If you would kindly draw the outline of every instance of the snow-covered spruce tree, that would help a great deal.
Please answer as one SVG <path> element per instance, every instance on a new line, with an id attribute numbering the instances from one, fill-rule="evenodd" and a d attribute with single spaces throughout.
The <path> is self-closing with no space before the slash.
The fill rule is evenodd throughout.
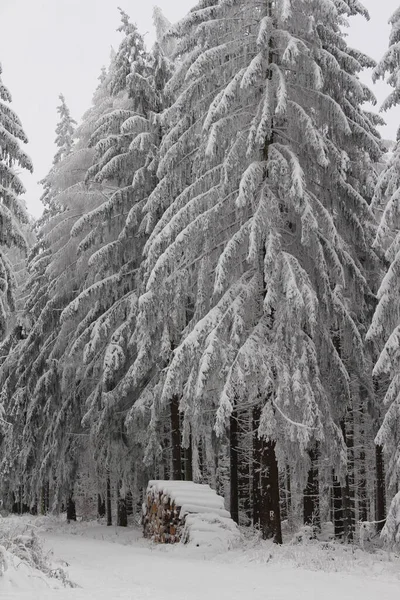
<path id="1" fill-rule="evenodd" d="M 70 154 L 72 150 L 75 127 L 77 123 L 71 116 L 63 94 L 59 94 L 59 98 L 61 103 L 57 108 L 57 112 L 59 115 L 59 120 L 56 129 L 56 136 L 55 143 L 57 147 L 57 151 L 54 157 L 52 170 L 44 179 L 40 181 L 44 188 L 44 193 L 42 194 L 41 201 L 45 208 L 44 218 L 46 219 L 49 212 L 51 216 L 57 212 L 57 208 L 51 206 L 52 202 L 52 197 L 50 191 L 52 186 L 51 179 L 54 175 L 56 171 L 58 163 L 64 158 Z M 52 192 L 54 196 L 55 191 Z"/>
<path id="2" fill-rule="evenodd" d="M 2 69 L 0 64 L 0 337 L 3 337 L 7 329 L 7 306 L 13 308 L 13 299 L 14 279 L 10 262 L 5 253 L 6 247 L 15 246 L 26 251 L 26 242 L 20 226 L 28 223 L 28 219 L 25 206 L 21 196 L 25 191 L 17 170 L 19 168 L 32 172 L 32 164 L 30 159 L 21 147 L 23 143 L 27 143 L 27 138 L 18 117 L 10 107 L 12 99 L 10 93 L 2 81 Z"/>
<path id="3" fill-rule="evenodd" d="M 390 489 L 395 490 L 400 477 L 400 379 L 399 370 L 400 304 L 398 300 L 400 285 L 399 267 L 400 261 L 400 236 L 399 232 L 400 216 L 399 206 L 400 196 L 400 143 L 398 134 L 398 140 L 378 180 L 372 206 L 379 216 L 380 221 L 375 240 L 375 247 L 383 254 L 388 266 L 378 293 L 378 303 L 367 338 L 373 345 L 379 357 L 375 365 L 374 374 L 380 387 L 387 390 L 384 400 L 386 412 L 375 441 L 378 448 L 383 447 L 387 460 L 387 480 Z M 385 111 L 400 104 L 400 7 L 389 20 L 392 26 L 389 42 L 389 49 L 374 71 L 375 79 L 386 78 L 393 89 L 381 108 Z"/>
<path id="4" fill-rule="evenodd" d="M 63 348 L 72 332 L 60 329 L 60 314 L 67 304 L 72 300 L 83 283 L 87 268 L 84 258 L 77 262 L 77 249 L 83 238 L 71 238 L 70 229 L 85 210 L 90 210 L 103 201 L 103 195 L 97 190 L 89 190 L 83 181 L 87 171 L 93 161 L 93 150 L 88 147 L 88 140 L 84 133 L 78 135 L 76 148 L 68 154 L 63 135 L 58 137 L 58 152 L 64 146 L 63 155 L 52 168 L 46 179 L 50 200 L 47 215 L 42 218 L 38 233 L 38 242 L 32 251 L 28 261 L 29 278 L 26 285 L 24 311 L 29 325 L 27 338 L 21 341 L 3 364 L 0 373 L 8 411 L 12 418 L 12 435 L 3 451 L 2 480 L 12 492 L 23 484 L 27 502 L 33 505 L 42 497 L 44 507 L 48 509 L 48 481 L 55 482 L 55 489 L 50 490 L 56 503 L 66 500 L 73 479 L 74 451 L 71 447 L 74 443 L 63 428 L 66 423 L 66 411 L 70 418 L 70 431 L 76 431 L 75 422 L 80 423 L 79 413 L 73 403 L 65 400 L 72 395 L 76 400 L 77 396 L 72 389 L 66 395 L 61 388 Z"/>
<path id="5" fill-rule="evenodd" d="M 155 300 L 158 295 L 166 311 L 152 312 L 152 298 L 147 303 L 147 308 L 142 307 L 140 321 L 136 326 L 132 341 L 137 355 L 113 392 L 114 399 L 129 401 L 132 407 L 127 416 L 126 423 L 129 429 L 133 428 L 142 411 L 150 409 L 151 413 L 150 434 L 147 439 L 149 443 L 145 459 L 147 463 L 157 464 L 160 476 L 172 476 L 176 478 L 181 476 L 179 432 L 175 426 L 171 426 L 169 413 L 172 408 L 171 418 L 176 421 L 177 400 L 173 397 L 163 408 L 158 405 L 163 370 L 169 360 L 171 350 L 179 341 L 191 310 L 191 300 L 186 281 L 182 279 L 177 286 L 175 281 L 162 287 L 151 295 Z M 205 77 L 202 89 L 193 86 L 190 91 L 184 82 L 185 65 L 191 65 L 185 57 L 186 50 L 196 52 L 201 39 L 189 38 L 179 43 L 176 52 L 176 61 L 181 64 L 167 84 L 165 92 L 167 97 L 179 97 L 183 85 L 186 90 L 187 104 L 182 97 L 164 112 L 161 121 L 163 135 L 158 154 L 160 160 L 157 169 L 158 184 L 150 195 L 145 206 L 145 226 L 151 240 L 162 222 L 163 216 L 173 197 L 179 196 L 190 185 L 194 165 L 201 141 L 201 121 L 198 117 L 209 107 L 209 91 L 213 92 L 218 84 L 209 72 Z M 149 268 L 147 259 L 139 275 L 142 292 L 148 277 Z M 197 164 L 195 171 L 199 180 L 197 188 L 194 184 L 187 197 L 202 185 L 201 174 L 202 164 Z M 174 468 L 170 472 L 171 443 L 170 434 L 174 433 Z M 190 472 L 191 462 L 188 458 L 186 463 Z M 216 173 L 211 171 L 208 175 L 212 178 Z M 189 100 L 193 93 L 193 105 Z M 144 252 L 147 253 L 148 241 Z M 182 202 L 186 201 L 182 194 Z"/>
<path id="6" fill-rule="evenodd" d="M 160 47 L 164 56 L 169 58 L 173 55 L 176 49 L 176 43 L 174 39 L 168 35 L 170 30 L 172 26 L 171 22 L 165 17 L 161 9 L 157 6 L 155 6 L 153 12 L 153 22 L 156 32 L 157 43 Z"/>
<path id="7" fill-rule="evenodd" d="M 137 304 L 138 270 L 140 266 L 145 235 L 144 228 L 141 224 L 143 206 L 155 185 L 158 147 L 161 136 L 158 114 L 162 108 L 165 82 L 171 69 L 158 44 L 151 54 L 145 52 L 143 42 L 136 29 L 122 12 L 124 39 L 114 59 L 110 72 L 109 88 L 113 98 L 113 106 L 98 122 L 91 142 L 95 149 L 96 164 L 88 173 L 87 180 L 95 179 L 92 185 L 100 185 L 104 191 L 104 201 L 99 208 L 84 215 L 74 226 L 71 234 L 78 235 L 85 231 L 94 240 L 101 236 L 103 243 L 100 249 L 92 252 L 89 262 L 90 269 L 84 288 L 80 294 L 62 314 L 63 327 L 75 328 L 76 334 L 71 337 L 69 349 L 71 359 L 82 365 L 73 376 L 89 382 L 84 423 L 89 425 L 98 463 L 108 467 L 126 490 L 133 470 L 140 474 L 142 458 L 139 447 L 145 443 L 145 427 L 136 432 L 129 449 L 121 415 L 127 410 L 126 401 L 122 404 L 110 399 L 110 395 L 130 364 L 135 349 L 129 346 L 129 342 L 135 323 Z M 88 240 L 87 249 L 94 242 Z M 122 74 L 126 77 L 124 88 Z M 130 460 L 122 460 L 128 454 Z"/>
<path id="8" fill-rule="evenodd" d="M 356 378 L 368 388 L 360 323 L 372 297 L 362 264 L 376 259 L 369 249 L 373 217 L 361 193 L 366 187 L 365 174 L 357 165 L 361 156 L 377 160 L 381 154 L 373 117 L 360 108 L 372 95 L 356 76 L 371 60 L 347 46 L 340 28 L 347 16 L 365 12 L 360 3 L 304 1 L 248 2 L 200 2 L 176 28 L 182 60 L 169 86 L 180 85 L 180 93 L 166 116 L 172 125 L 162 144 L 167 149 L 159 166 L 160 183 L 147 205 L 150 224 L 155 218 L 153 210 L 165 209 L 152 231 L 145 250 L 145 292 L 140 299 L 137 336 L 141 343 L 139 356 L 125 380 L 126 388 L 135 385 L 146 364 L 155 364 L 154 353 L 167 355 L 176 346 L 165 374 L 161 405 L 176 396 L 180 398 L 186 440 L 189 429 L 207 437 L 211 420 L 216 419 L 216 434 L 222 435 L 234 412 L 251 405 L 261 447 L 255 449 L 255 462 L 264 461 L 262 505 L 264 534 L 280 540 L 277 457 L 279 465 L 292 465 L 298 481 L 305 485 L 309 451 L 317 442 L 323 457 L 328 457 L 340 477 L 346 470 L 346 449 L 340 423 L 351 403 L 350 378 Z M 153 412 L 162 410 L 156 398 Z M 185 316 L 189 322 L 182 336 Z M 193 298 L 189 313 L 188 298 Z"/>

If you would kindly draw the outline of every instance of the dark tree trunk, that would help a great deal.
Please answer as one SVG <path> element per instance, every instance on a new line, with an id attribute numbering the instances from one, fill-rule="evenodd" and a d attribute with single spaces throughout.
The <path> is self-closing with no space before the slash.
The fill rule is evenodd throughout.
<path id="1" fill-rule="evenodd" d="M 123 527 L 127 527 L 128 523 L 127 514 L 126 499 L 121 497 L 120 494 L 120 486 L 118 486 L 117 497 L 117 525 Z"/>
<path id="2" fill-rule="evenodd" d="M 206 469 L 205 464 L 205 451 L 203 445 L 203 438 L 200 438 L 198 442 L 198 449 L 197 447 L 198 455 L 198 464 L 200 475 L 200 482 L 204 481 L 205 477 L 205 473 Z"/>
<path id="3" fill-rule="evenodd" d="M 71 521 L 76 521 L 76 509 L 75 502 L 73 499 L 72 494 L 68 497 L 67 504 L 67 520 L 68 524 Z"/>
<path id="4" fill-rule="evenodd" d="M 46 512 L 45 493 L 45 487 L 46 486 L 42 485 L 40 495 L 40 514 L 45 516 Z"/>
<path id="5" fill-rule="evenodd" d="M 98 495 L 97 508 L 97 512 L 98 518 L 102 518 L 105 516 L 106 512 L 105 500 L 104 499 L 99 493 Z"/>
<path id="6" fill-rule="evenodd" d="M 12 513 L 14 514 L 18 514 L 19 512 L 19 504 L 18 497 L 13 491 L 12 495 L 13 499 L 12 504 Z"/>
<path id="7" fill-rule="evenodd" d="M 333 501 L 333 517 L 335 538 L 342 539 L 344 535 L 344 525 L 343 502 L 343 496 L 342 489 L 340 483 L 333 472 L 333 485 L 332 489 Z"/>
<path id="8" fill-rule="evenodd" d="M 239 512 L 240 514 L 241 509 L 246 516 L 249 524 L 252 520 L 251 485 L 251 479 L 252 475 L 251 470 L 252 458 L 248 455 L 247 446 L 245 450 L 241 445 L 241 439 L 245 440 L 247 438 L 249 431 L 249 419 L 250 415 L 247 411 L 238 422 L 238 451 L 237 455 L 238 461 L 238 492 Z"/>
<path id="9" fill-rule="evenodd" d="M 230 510 L 232 519 L 237 523 L 239 523 L 239 508 L 238 485 L 238 424 L 237 411 L 234 409 L 230 418 Z"/>
<path id="10" fill-rule="evenodd" d="M 320 528 L 319 496 L 319 483 L 318 460 L 318 449 L 314 448 L 309 451 L 310 463 L 310 468 L 308 472 L 308 476 L 307 485 L 304 491 L 303 499 L 304 519 L 304 524 L 318 526 L 316 527 Z"/>
<path id="11" fill-rule="evenodd" d="M 106 500 L 107 522 L 107 526 L 112 526 L 112 520 L 111 499 L 111 486 L 110 475 L 108 472 L 107 476 L 106 491 Z"/>
<path id="12" fill-rule="evenodd" d="M 355 525 L 355 501 L 354 488 L 355 484 L 354 471 L 354 431 L 352 414 L 348 412 L 347 419 L 347 427 L 344 419 L 341 423 L 341 427 L 343 435 L 347 448 L 347 472 L 343 488 L 333 472 L 333 517 L 335 532 L 335 537 L 347 541 L 352 541 L 354 537 Z"/>
<path id="13" fill-rule="evenodd" d="M 359 521 L 368 521 L 368 509 L 367 488 L 366 465 L 365 440 L 365 428 L 364 405 L 365 404 L 361 403 L 359 412 L 360 414 L 360 430 L 359 434 L 360 438 L 359 467 L 358 494 L 359 502 L 358 506 L 359 512 Z M 360 391 L 361 401 L 364 397 Z"/>
<path id="14" fill-rule="evenodd" d="M 181 454 L 181 442 L 180 425 L 179 402 L 179 396 L 174 396 L 170 403 L 171 429 L 172 455 L 172 476 L 173 480 L 182 480 Z"/>
<path id="15" fill-rule="evenodd" d="M 286 468 L 285 478 L 286 492 L 286 503 L 287 519 L 289 520 L 291 516 L 291 482 L 290 469 L 288 465 Z"/>
<path id="16" fill-rule="evenodd" d="M 279 474 L 275 451 L 275 442 L 262 440 L 262 447 L 261 487 L 261 501 L 260 520 L 262 535 L 263 539 L 271 539 L 278 544 L 282 544 L 279 484 Z"/>
<path id="17" fill-rule="evenodd" d="M 354 429 L 353 416 L 352 412 L 348 412 L 346 420 L 342 422 L 342 430 L 347 448 L 347 472 L 345 482 L 345 486 L 342 490 L 343 497 L 344 537 L 346 541 L 350 542 L 354 540 L 355 524 L 355 493 L 354 488 L 355 484 L 354 469 Z"/>
<path id="18" fill-rule="evenodd" d="M 185 476 L 185 480 L 188 481 L 193 481 L 193 473 L 192 458 L 193 460 L 192 453 L 192 440 L 190 435 L 189 445 L 187 449 L 186 447 L 184 450 Z"/>
<path id="19" fill-rule="evenodd" d="M 376 512 L 377 530 L 380 531 L 383 529 L 384 524 L 384 520 L 386 517 L 386 505 L 385 480 L 383 450 L 382 446 L 377 445 L 376 448 Z"/>
<path id="20" fill-rule="evenodd" d="M 41 500 L 40 505 L 41 513 L 42 515 L 46 515 L 49 511 L 49 482 L 47 481 L 42 485 L 41 492 Z"/>
<path id="21" fill-rule="evenodd" d="M 129 490 L 127 493 L 125 501 L 126 501 L 126 507 L 127 515 L 130 516 L 134 514 L 134 501 L 132 492 Z"/>
<path id="22" fill-rule="evenodd" d="M 260 407 L 256 406 L 253 410 L 253 421 L 252 425 L 253 433 L 253 454 L 252 467 L 253 471 L 252 476 L 253 515 L 253 527 L 259 527 L 260 525 L 261 491 L 261 467 L 262 445 L 262 440 L 259 438 L 258 433 L 261 411 Z"/>

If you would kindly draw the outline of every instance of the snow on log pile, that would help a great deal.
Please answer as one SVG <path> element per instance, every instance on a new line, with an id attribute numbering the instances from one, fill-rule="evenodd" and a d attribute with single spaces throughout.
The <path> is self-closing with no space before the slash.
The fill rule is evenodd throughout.
<path id="1" fill-rule="evenodd" d="M 207 485 L 194 483 L 189 481 L 171 481 L 153 480 L 148 483 L 146 501 L 143 506 L 143 516 L 144 536 L 158 543 L 175 543 L 180 541 L 198 546 L 209 545 L 221 545 L 226 548 L 235 546 L 241 537 L 237 526 L 224 506 L 224 499 Z"/>

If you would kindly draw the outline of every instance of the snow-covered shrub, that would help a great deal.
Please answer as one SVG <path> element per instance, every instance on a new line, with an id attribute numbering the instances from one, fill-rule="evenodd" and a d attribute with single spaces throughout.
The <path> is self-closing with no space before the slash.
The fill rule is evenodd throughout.
<path id="1" fill-rule="evenodd" d="M 0 546 L 0 577 L 1 577 L 8 567 L 7 558 L 7 554 L 5 548 L 2 546 Z"/>
<path id="2" fill-rule="evenodd" d="M 21 523 L 14 521 L 10 522 L 2 520 L 0 531 L 0 576 L 6 571 L 10 563 L 17 559 L 30 567 L 43 573 L 48 577 L 58 579 L 67 587 L 74 587 L 63 570 L 59 568 L 53 569 L 52 565 L 49 559 L 49 555 L 45 553 L 42 542 L 33 527 L 25 523 L 21 519 Z"/>
<path id="3" fill-rule="evenodd" d="M 3 519 L 0 531 L 0 546 L 8 553 L 16 557 L 30 566 L 48 574 L 51 570 L 47 555 L 45 555 L 41 541 L 33 528 L 22 523 L 20 524 L 14 522 L 9 523 Z"/>

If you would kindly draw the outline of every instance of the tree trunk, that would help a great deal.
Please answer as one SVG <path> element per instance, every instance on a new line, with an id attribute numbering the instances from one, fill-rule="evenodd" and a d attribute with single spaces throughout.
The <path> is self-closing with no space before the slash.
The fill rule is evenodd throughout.
<path id="1" fill-rule="evenodd" d="M 263 539 L 273 539 L 274 543 L 282 544 L 279 484 L 279 474 L 275 451 L 276 442 L 272 441 L 266 441 L 262 440 L 262 457 L 261 480 L 261 502 L 260 519 L 262 535 Z"/>
<path id="2" fill-rule="evenodd" d="M 70 521 L 76 521 L 76 509 L 75 502 L 73 499 L 72 494 L 68 497 L 67 504 L 67 522 L 70 523 Z"/>
<path id="3" fill-rule="evenodd" d="M 111 499 L 111 486 L 110 475 L 108 472 L 107 476 L 106 491 L 106 500 L 107 522 L 107 526 L 112 526 L 112 520 Z"/>
<path id="4" fill-rule="evenodd" d="M 117 526 L 126 527 L 127 527 L 128 523 L 127 514 L 126 499 L 121 497 L 120 494 L 120 485 L 118 486 L 117 495 Z"/>
<path id="5" fill-rule="evenodd" d="M 368 511 L 367 488 L 366 463 L 365 440 L 365 428 L 364 405 L 361 401 L 359 410 L 360 418 L 359 442 L 360 447 L 359 458 L 358 463 L 359 461 L 358 483 L 357 487 L 358 491 L 358 517 L 360 521 L 368 521 Z M 360 392 L 361 400 L 363 397 Z"/>
<path id="6" fill-rule="evenodd" d="M 102 518 L 105 516 L 106 512 L 106 508 L 104 499 L 99 493 L 98 495 L 97 508 L 97 512 L 98 518 Z"/>
<path id="7" fill-rule="evenodd" d="M 238 485 L 238 424 L 237 411 L 234 409 L 230 418 L 230 510 L 232 519 L 237 523 L 239 523 L 239 508 Z"/>
<path id="8" fill-rule="evenodd" d="M 286 518 L 287 518 L 289 522 L 291 519 L 292 505 L 291 490 L 291 477 L 290 468 L 288 465 L 286 468 L 285 476 L 286 498 L 286 510 L 287 514 Z"/>
<path id="9" fill-rule="evenodd" d="M 41 498 L 40 507 L 41 513 L 42 515 L 46 515 L 49 511 L 49 482 L 47 481 L 42 485 L 41 490 Z"/>
<path id="10" fill-rule="evenodd" d="M 384 520 L 386 517 L 386 505 L 385 482 L 384 465 L 383 450 L 382 446 L 377 445 L 376 448 L 376 511 L 377 531 L 382 531 L 384 524 Z"/>
<path id="11" fill-rule="evenodd" d="M 304 491 L 303 498 L 304 520 L 304 524 L 316 526 L 320 528 L 319 497 L 319 483 L 318 460 L 318 448 L 314 448 L 309 451 L 310 463 L 310 468 L 308 472 L 308 478 L 307 485 Z"/>
<path id="12" fill-rule="evenodd" d="M 252 515 L 251 490 L 251 480 L 252 476 L 251 469 L 252 460 L 248 453 L 249 450 L 246 443 L 251 426 L 251 414 L 247 410 L 246 413 L 241 415 L 241 419 L 238 420 L 238 450 L 237 454 L 238 466 L 238 493 L 239 513 L 242 510 L 247 519 L 247 523 L 251 523 L 253 514 Z"/>
<path id="13" fill-rule="evenodd" d="M 262 440 L 259 438 L 258 433 L 261 411 L 260 406 L 253 407 L 253 421 L 252 425 L 253 433 L 253 456 L 252 467 L 253 471 L 252 476 L 253 514 L 253 527 L 259 527 L 260 525 L 261 489 L 261 466 L 262 444 Z"/>
<path id="14" fill-rule="evenodd" d="M 342 489 L 340 483 L 333 472 L 333 485 L 332 489 L 333 501 L 333 517 L 335 538 L 342 539 L 344 535 L 344 525 L 343 502 L 343 498 Z"/>
<path id="15" fill-rule="evenodd" d="M 171 427 L 172 456 L 172 476 L 173 480 L 182 480 L 181 463 L 181 442 L 180 425 L 179 402 L 179 396 L 174 396 L 171 401 L 170 405 Z"/>
<path id="16" fill-rule="evenodd" d="M 353 415 L 351 411 L 347 413 L 346 421 L 342 421 L 342 430 L 347 448 L 347 472 L 345 482 L 345 486 L 342 491 L 343 495 L 344 525 L 344 537 L 346 541 L 351 542 L 353 541 L 355 529 L 355 495 L 354 488 L 355 484 L 354 467 L 354 430 Z"/>
<path id="17" fill-rule="evenodd" d="M 193 481 L 193 475 L 192 454 L 192 440 L 190 435 L 189 447 L 184 449 L 185 474 L 185 480 L 188 481 Z"/>

